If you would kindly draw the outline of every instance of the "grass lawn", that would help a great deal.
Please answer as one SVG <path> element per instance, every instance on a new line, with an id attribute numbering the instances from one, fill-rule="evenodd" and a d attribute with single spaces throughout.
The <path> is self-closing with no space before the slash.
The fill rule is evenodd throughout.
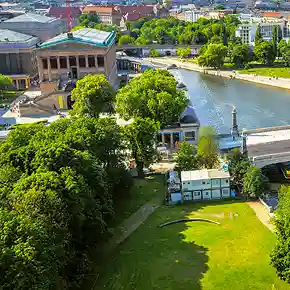
<path id="1" fill-rule="evenodd" d="M 247 204 L 240 202 L 225 202 L 221 202 L 170 207 L 161 207 L 116 250 L 103 266 L 103 270 L 93 289 L 132 290 L 149 290 L 153 289 L 170 290 L 193 290 L 197 289 L 212 290 L 226 290 L 255 289 L 268 290 L 279 289 L 288 290 L 290 286 L 277 278 L 275 271 L 269 264 L 269 254 L 275 243 L 275 235 L 268 230 L 257 218 L 254 212 Z M 156 226 L 167 221 L 185 217 L 200 217 L 209 218 L 221 222 L 221 225 L 198 222 L 176 224 L 161 229 Z"/>
<path id="2" fill-rule="evenodd" d="M 239 73 L 244 74 L 255 74 L 263 76 L 276 77 L 286 78 L 290 78 L 290 68 L 288 67 L 278 67 L 266 68 L 260 67 L 262 68 L 253 68 L 246 70 L 238 70 Z"/>
<path id="3" fill-rule="evenodd" d="M 165 191 L 164 184 L 164 180 L 165 180 L 163 175 L 153 175 L 149 176 L 146 176 L 145 179 L 134 179 L 134 184 L 130 191 L 130 192 L 127 198 L 122 200 L 117 207 L 116 216 L 114 224 L 118 224 L 128 217 L 144 204 L 145 204 L 155 198 L 158 200 L 164 199 Z"/>

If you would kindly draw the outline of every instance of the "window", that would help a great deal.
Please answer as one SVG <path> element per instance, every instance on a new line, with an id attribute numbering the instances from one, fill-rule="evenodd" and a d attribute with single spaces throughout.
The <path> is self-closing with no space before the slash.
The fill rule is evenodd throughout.
<path id="1" fill-rule="evenodd" d="M 190 182 L 188 182 L 188 185 L 190 185 Z"/>
<path id="2" fill-rule="evenodd" d="M 226 183 L 230 182 L 228 181 L 230 180 L 225 180 Z"/>
<path id="3" fill-rule="evenodd" d="M 51 57 L 50 60 L 51 69 L 57 69 L 58 68 L 57 64 L 57 60 L 56 57 Z"/>
<path id="4" fill-rule="evenodd" d="M 202 183 L 203 184 L 205 184 L 204 180 Z"/>
<path id="5" fill-rule="evenodd" d="M 193 131 L 191 132 L 185 132 L 185 139 L 190 139 L 195 140 L 195 132 Z"/>
<path id="6" fill-rule="evenodd" d="M 86 63 L 85 56 L 79 56 L 79 66 L 82 67 L 86 67 Z"/>
<path id="7" fill-rule="evenodd" d="M 95 57 L 93 56 L 88 56 L 88 64 L 90 68 L 93 67 L 95 67 Z"/>
<path id="8" fill-rule="evenodd" d="M 98 56 L 97 59 L 98 67 L 104 67 L 104 57 L 102 56 Z"/>
<path id="9" fill-rule="evenodd" d="M 66 57 L 62 57 L 61 55 L 60 60 L 60 68 L 62 69 L 66 69 L 67 67 L 67 58 Z"/>
<path id="10" fill-rule="evenodd" d="M 74 56 L 69 56 L 69 62 L 70 66 L 76 66 L 76 57 Z"/>
<path id="11" fill-rule="evenodd" d="M 42 59 L 42 64 L 44 69 L 47 69 L 48 67 L 48 63 L 46 58 Z"/>

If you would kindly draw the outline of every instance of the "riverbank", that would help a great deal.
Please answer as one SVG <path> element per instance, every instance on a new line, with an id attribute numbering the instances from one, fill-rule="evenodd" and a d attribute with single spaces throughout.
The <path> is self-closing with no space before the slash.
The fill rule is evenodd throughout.
<path id="1" fill-rule="evenodd" d="M 290 79 L 282 78 L 274 79 L 274 78 L 257 75 L 247 74 L 241 74 L 236 71 L 219 70 L 219 71 L 209 68 L 203 68 L 194 63 L 182 62 L 179 58 L 166 57 L 162 58 L 150 58 L 150 61 L 153 63 L 165 65 L 176 64 L 179 68 L 196 71 L 210 75 L 214 75 L 226 78 L 232 79 L 232 78 L 244 81 L 249 82 L 260 84 L 268 86 L 281 88 L 290 90 Z"/>

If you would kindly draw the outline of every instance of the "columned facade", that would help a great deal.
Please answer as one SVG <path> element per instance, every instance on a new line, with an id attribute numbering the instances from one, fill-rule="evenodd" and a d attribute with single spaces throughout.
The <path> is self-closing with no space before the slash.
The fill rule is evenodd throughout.
<path id="1" fill-rule="evenodd" d="M 68 79 L 77 80 L 89 74 L 104 74 L 114 87 L 116 86 L 118 79 L 116 65 L 116 52 L 114 42 L 114 33 L 105 32 L 92 29 L 82 29 L 75 32 L 60 35 L 40 45 L 40 46 L 37 52 L 37 58 L 39 73 L 39 77 L 42 89 L 46 86 L 51 87 L 52 83 L 56 83 L 59 81 L 67 81 Z M 89 35 L 90 39 L 85 35 Z"/>

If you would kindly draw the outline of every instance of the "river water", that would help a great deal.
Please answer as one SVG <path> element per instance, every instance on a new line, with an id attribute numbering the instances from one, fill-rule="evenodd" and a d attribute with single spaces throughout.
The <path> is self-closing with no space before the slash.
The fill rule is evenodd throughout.
<path id="1" fill-rule="evenodd" d="M 210 125 L 214 126 L 219 133 L 229 133 L 231 125 L 231 115 L 232 107 L 236 105 L 237 111 L 237 116 L 239 129 L 250 129 L 275 126 L 280 125 L 290 125 L 290 91 L 271 87 L 268 87 L 257 84 L 221 78 L 221 77 L 205 75 L 201 73 L 192 71 L 180 70 L 183 81 L 187 87 L 191 101 L 202 126 Z"/>

